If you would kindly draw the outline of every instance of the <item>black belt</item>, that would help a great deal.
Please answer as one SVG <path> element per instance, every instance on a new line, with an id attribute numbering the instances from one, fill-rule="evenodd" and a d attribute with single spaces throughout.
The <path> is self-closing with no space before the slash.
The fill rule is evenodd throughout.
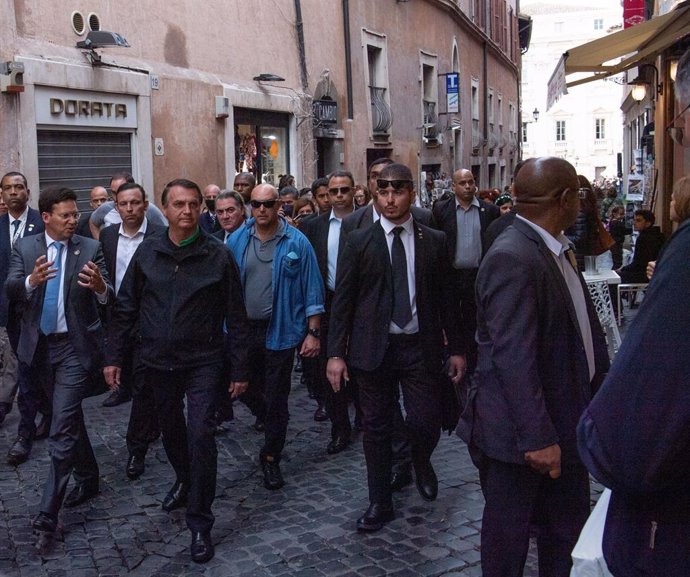
<path id="1" fill-rule="evenodd" d="M 54 343 L 66 340 L 70 337 L 69 336 L 68 332 L 64 332 L 62 333 L 53 333 L 45 336 L 49 343 Z"/>

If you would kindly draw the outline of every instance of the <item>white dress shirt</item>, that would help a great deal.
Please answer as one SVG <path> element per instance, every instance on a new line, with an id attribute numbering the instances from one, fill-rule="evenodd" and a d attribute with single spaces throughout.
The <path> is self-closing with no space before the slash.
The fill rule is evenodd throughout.
<path id="1" fill-rule="evenodd" d="M 138 247 L 144 239 L 147 228 L 147 220 L 145 217 L 138 231 L 134 235 L 130 236 L 125 232 L 122 222 L 119 227 L 118 240 L 116 255 L 115 294 L 117 295 L 123 279 L 132 257 Z"/>

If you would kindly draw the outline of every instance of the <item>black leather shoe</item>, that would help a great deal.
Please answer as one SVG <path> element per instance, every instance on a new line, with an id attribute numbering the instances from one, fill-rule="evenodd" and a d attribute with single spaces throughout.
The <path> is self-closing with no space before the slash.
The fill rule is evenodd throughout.
<path id="1" fill-rule="evenodd" d="M 16 466 L 26 461 L 30 454 L 32 446 L 32 441 L 22 436 L 18 436 L 8 453 L 7 460 L 8 464 Z"/>
<path id="2" fill-rule="evenodd" d="M 328 420 L 329 418 L 328 414 L 324 406 L 320 405 L 319 405 L 314 414 L 314 421 L 318 422 L 322 422 Z"/>
<path id="3" fill-rule="evenodd" d="M 412 475 L 409 464 L 408 466 L 403 466 L 399 468 L 392 473 L 391 480 L 391 492 L 397 492 L 401 491 L 406 487 L 412 483 Z"/>
<path id="4" fill-rule="evenodd" d="M 145 461 L 143 457 L 136 456 L 134 455 L 130 455 L 127 465 L 126 470 L 126 474 L 129 479 L 134 480 L 138 479 L 145 471 Z"/>
<path id="5" fill-rule="evenodd" d="M 377 503 L 371 503 L 364 515 L 357 520 L 357 530 L 364 532 L 374 532 L 380 530 L 384 524 L 394 519 L 395 515 L 393 510 L 392 505 L 384 505 Z"/>
<path id="6" fill-rule="evenodd" d="M 278 463 L 274 461 L 267 461 L 263 460 L 261 464 L 264 477 L 264 486 L 270 490 L 278 490 L 284 486 L 284 480 Z"/>
<path id="7" fill-rule="evenodd" d="M 430 462 L 419 465 L 415 465 L 416 482 L 417 488 L 422 498 L 428 501 L 432 501 L 436 499 L 438 492 L 438 481 L 434 470 Z"/>
<path id="8" fill-rule="evenodd" d="M 122 389 L 117 389 L 110 394 L 102 403 L 102 407 L 114 407 L 129 401 L 131 400 L 131 395 L 126 391 Z"/>
<path id="9" fill-rule="evenodd" d="M 211 539 L 210 532 L 192 532 L 191 555 L 192 560 L 197 563 L 205 563 L 214 557 L 214 547 Z"/>
<path id="10" fill-rule="evenodd" d="M 37 532 L 41 532 L 54 533 L 57 527 L 57 517 L 53 515 L 43 512 L 39 512 L 39 513 L 32 522 L 32 526 L 33 530 Z"/>
<path id="11" fill-rule="evenodd" d="M 327 454 L 336 454 L 342 451 L 348 447 L 350 443 L 350 438 L 345 436 L 337 436 L 328 443 L 327 448 Z"/>
<path id="12" fill-rule="evenodd" d="M 162 502 L 162 508 L 166 513 L 181 507 L 187 503 L 188 486 L 184 483 L 176 481 Z"/>
<path id="13" fill-rule="evenodd" d="M 42 415 L 41 421 L 39 423 L 36 428 L 36 431 L 34 436 L 34 440 L 41 440 L 46 438 L 49 436 L 52 417 L 52 414 Z"/>
<path id="14" fill-rule="evenodd" d="M 258 432 L 264 432 L 265 430 L 265 424 L 264 420 L 257 416 L 253 426 L 253 428 Z"/>
<path id="15" fill-rule="evenodd" d="M 85 502 L 95 496 L 99 493 L 99 486 L 98 479 L 94 481 L 87 481 L 77 484 L 67 496 L 64 502 L 64 506 L 67 508 L 75 507 Z"/>

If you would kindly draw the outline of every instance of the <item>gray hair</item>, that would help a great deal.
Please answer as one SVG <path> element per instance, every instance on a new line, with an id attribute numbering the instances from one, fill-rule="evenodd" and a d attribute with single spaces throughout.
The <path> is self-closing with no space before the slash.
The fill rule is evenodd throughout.
<path id="1" fill-rule="evenodd" d="M 679 60 L 677 69 L 675 85 L 676 97 L 681 106 L 685 106 L 690 105 L 690 49 L 688 49 Z"/>
<path id="2" fill-rule="evenodd" d="M 239 192 L 234 190 L 224 189 L 219 194 L 216 199 L 216 203 L 220 200 L 228 199 L 232 199 L 236 201 L 240 209 L 244 210 L 245 205 L 244 200 Z"/>

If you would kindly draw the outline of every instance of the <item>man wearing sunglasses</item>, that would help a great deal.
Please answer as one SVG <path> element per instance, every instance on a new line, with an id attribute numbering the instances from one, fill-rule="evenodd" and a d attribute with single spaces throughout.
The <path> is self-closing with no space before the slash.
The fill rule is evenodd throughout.
<path id="1" fill-rule="evenodd" d="M 321 395 L 323 399 L 317 399 L 320 405 L 325 400 L 328 417 L 332 423 L 331 440 L 327 446 L 327 454 L 335 454 L 341 452 L 350 444 L 351 428 L 348 411 L 348 399 L 345 390 L 334 392 L 326 379 L 326 346 L 330 308 L 335 288 L 336 268 L 338 258 L 342 220 L 354 211 L 354 177 L 349 171 L 335 171 L 328 177 L 327 186 L 331 209 L 315 218 L 307 221 L 302 225 L 302 231 L 313 246 L 323 281 L 326 287 L 325 312 L 321 322 L 321 336 L 323 344 L 319 358 L 319 364 L 316 376 L 317 395 Z"/>
<path id="2" fill-rule="evenodd" d="M 271 491 L 279 489 L 285 484 L 279 465 L 285 441 L 289 417 L 288 402 L 295 349 L 301 343 L 300 355 L 308 358 L 317 357 L 320 350 L 320 318 L 324 310 L 324 290 L 315 254 L 307 238 L 278 214 L 282 206 L 275 187 L 262 183 L 253 189 L 251 197 L 252 218 L 229 237 L 227 243 L 240 268 L 247 315 L 250 327 L 250 335 L 246 342 L 249 351 L 250 383 L 265 399 L 265 441 L 260 453 L 260 460 L 264 477 L 264 486 Z"/>
<path id="3" fill-rule="evenodd" d="M 454 299 L 448 283 L 444 234 L 413 221 L 410 211 L 415 195 L 411 171 L 406 166 L 393 163 L 384 167 L 377 181 L 376 205 L 381 218 L 371 226 L 348 233 L 340 258 L 329 326 L 327 375 L 332 388 L 337 391 L 352 374 L 358 384 L 363 418 L 363 445 L 366 459 L 370 505 L 357 524 L 358 531 L 376 531 L 393 518 L 391 478 L 394 407 L 399 385 L 402 390 L 418 491 L 425 500 L 435 500 L 439 485 L 430 458 L 440 436 L 442 407 L 439 393 L 444 349 L 444 330 L 447 337 L 450 356 L 447 371 L 455 384 L 459 381 L 463 365 Z"/>

